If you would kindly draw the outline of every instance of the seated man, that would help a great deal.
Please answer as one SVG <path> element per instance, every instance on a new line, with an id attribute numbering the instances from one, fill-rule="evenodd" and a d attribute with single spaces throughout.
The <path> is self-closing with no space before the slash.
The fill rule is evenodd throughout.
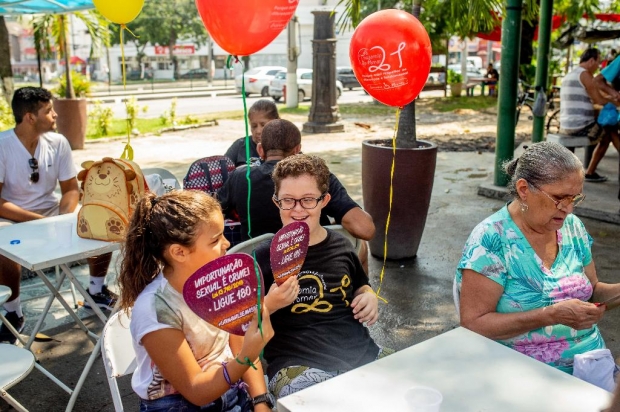
<path id="1" fill-rule="evenodd" d="M 251 194 L 249 220 L 247 206 L 248 186 L 246 177 L 247 165 L 237 168 L 218 192 L 217 197 L 225 213 L 237 212 L 241 221 L 243 241 L 267 233 L 276 233 L 282 226 L 278 207 L 273 203 L 274 185 L 271 175 L 277 163 L 284 158 L 299 153 L 301 149 L 301 134 L 298 128 L 288 120 L 276 119 L 266 124 L 262 132 L 262 138 L 256 149 L 263 160 L 261 166 L 250 167 Z M 321 225 L 330 225 L 328 216 L 334 219 L 336 224 L 340 224 L 357 239 L 370 240 L 374 235 L 375 227 L 370 215 L 364 211 L 350 198 L 345 189 L 336 177 L 330 173 L 329 190 L 331 200 L 321 212 Z M 366 248 L 360 254 L 364 263 Z"/>
<path id="2" fill-rule="evenodd" d="M 74 212 L 78 204 L 79 192 L 75 169 L 69 144 L 64 136 L 54 133 L 57 115 L 53 110 L 51 92 L 37 87 L 25 87 L 16 90 L 11 104 L 16 123 L 15 129 L 0 132 L 0 231 L 2 226 Z M 4 305 L 7 320 L 19 331 L 23 330 L 24 320 L 19 296 L 20 292 L 21 269 L 18 264 L 0 255 L 0 284 L 11 288 L 13 294 Z M 89 293 L 98 306 L 111 309 L 117 298 L 103 283 L 111 258 L 111 253 L 89 259 L 90 278 Z M 13 342 L 17 340 L 3 324 L 0 330 L 0 340 Z M 60 200 L 53 194 L 58 181 L 62 195 Z"/>
<path id="3" fill-rule="evenodd" d="M 560 95 L 560 133 L 573 136 L 587 136 L 590 140 L 592 145 L 600 143 L 595 149 L 586 171 L 585 180 L 591 182 L 601 182 L 606 181 L 607 177 L 598 175 L 595 168 L 603 157 L 611 138 L 596 121 L 595 113 L 593 104 L 604 105 L 609 102 L 614 102 L 613 98 L 607 98 L 603 96 L 594 80 L 593 74 L 597 71 L 600 64 L 600 54 L 596 48 L 590 48 L 582 54 L 579 66 L 565 76 L 563 80 Z"/>
<path id="4" fill-rule="evenodd" d="M 487 68 L 487 72 L 485 76 L 487 80 L 485 82 L 486 86 L 487 84 L 489 88 L 489 96 L 495 96 L 496 86 L 499 79 L 499 75 L 498 71 L 494 68 L 492 63 L 489 63 Z"/>

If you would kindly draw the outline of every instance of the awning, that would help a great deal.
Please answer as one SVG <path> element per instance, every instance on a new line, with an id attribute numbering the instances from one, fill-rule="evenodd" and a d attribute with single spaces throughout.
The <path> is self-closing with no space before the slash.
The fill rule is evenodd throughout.
<path id="1" fill-rule="evenodd" d="M 76 11 L 94 9 L 93 0 L 0 0 L 0 15 L 18 15 L 22 14 L 51 13 L 66 13 Z"/>

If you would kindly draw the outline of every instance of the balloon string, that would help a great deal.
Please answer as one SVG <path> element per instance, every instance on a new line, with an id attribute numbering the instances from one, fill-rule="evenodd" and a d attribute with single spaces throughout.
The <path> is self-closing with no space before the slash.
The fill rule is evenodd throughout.
<path id="1" fill-rule="evenodd" d="M 130 144 L 131 134 L 131 129 L 130 131 L 131 123 L 128 115 L 126 121 L 127 142 L 121 155 L 121 159 L 133 160 L 133 149 Z M 123 34 L 124 30 L 129 31 L 133 35 L 127 28 L 125 24 L 120 24 L 120 43 L 122 63 L 122 76 L 123 88 L 126 92 L 126 69 L 125 64 L 124 43 Z M 129 99 L 125 98 L 125 102 L 126 113 L 128 113 L 128 100 Z"/>
<path id="2" fill-rule="evenodd" d="M 245 174 L 248 187 L 247 200 L 248 237 L 252 238 L 250 205 L 251 207 L 251 191 L 252 186 L 250 176 L 250 140 L 248 116 L 245 89 L 245 77 L 243 72 L 241 77 L 242 81 L 242 98 L 244 110 L 245 140 L 246 174 Z M 262 327 L 261 298 L 261 279 L 256 256 L 256 251 L 253 249 L 254 267 L 258 285 L 257 292 L 257 298 L 258 326 L 262 337 L 263 332 Z M 238 56 L 228 56 L 226 66 L 231 68 L 230 64 L 233 57 L 235 63 L 241 63 L 237 57 Z"/>
<path id="3" fill-rule="evenodd" d="M 380 274 L 380 284 L 376 293 L 377 297 L 387 303 L 387 300 L 379 296 L 381 291 L 385 272 L 388 247 L 388 232 L 391 219 L 391 215 L 393 200 L 393 180 L 395 168 L 396 152 L 396 140 L 400 110 L 399 107 L 396 112 L 396 119 L 393 137 L 392 140 L 392 145 L 393 157 L 391 166 L 390 177 L 389 204 L 384 236 L 383 265 Z"/>

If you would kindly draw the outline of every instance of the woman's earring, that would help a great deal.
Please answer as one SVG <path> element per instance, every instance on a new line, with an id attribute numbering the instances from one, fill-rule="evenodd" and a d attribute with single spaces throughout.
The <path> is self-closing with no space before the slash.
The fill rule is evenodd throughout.
<path id="1" fill-rule="evenodd" d="M 529 208 L 528 205 L 522 202 L 520 202 L 520 209 L 522 213 L 523 213 L 527 212 Z"/>

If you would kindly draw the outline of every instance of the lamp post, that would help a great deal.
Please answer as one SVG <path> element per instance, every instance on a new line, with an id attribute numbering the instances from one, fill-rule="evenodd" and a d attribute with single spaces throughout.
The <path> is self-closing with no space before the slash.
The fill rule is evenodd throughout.
<path id="1" fill-rule="evenodd" d="M 331 133 L 344 131 L 344 124 L 340 122 L 340 115 L 337 104 L 336 75 L 336 41 L 334 27 L 335 13 L 331 11 L 312 11 L 315 16 L 313 46 L 313 67 L 312 100 L 308 122 L 303 124 L 303 132 L 314 133 Z"/>

